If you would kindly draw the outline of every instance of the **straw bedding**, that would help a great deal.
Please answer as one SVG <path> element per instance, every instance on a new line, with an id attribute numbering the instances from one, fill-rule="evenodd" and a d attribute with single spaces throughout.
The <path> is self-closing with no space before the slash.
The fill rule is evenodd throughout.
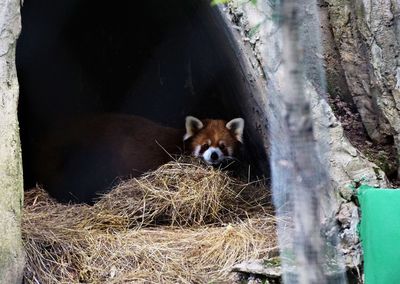
<path id="1" fill-rule="evenodd" d="M 99 198 L 94 206 L 79 204 L 60 204 L 50 198 L 44 190 L 37 188 L 26 192 L 22 229 L 27 258 L 25 277 L 28 283 L 198 283 L 223 282 L 232 283 L 231 267 L 237 262 L 263 257 L 276 248 L 275 222 L 266 187 L 262 182 L 247 184 L 231 177 L 224 171 L 205 166 L 195 160 L 182 159 L 168 163 L 142 177 L 123 181 L 110 192 Z"/>

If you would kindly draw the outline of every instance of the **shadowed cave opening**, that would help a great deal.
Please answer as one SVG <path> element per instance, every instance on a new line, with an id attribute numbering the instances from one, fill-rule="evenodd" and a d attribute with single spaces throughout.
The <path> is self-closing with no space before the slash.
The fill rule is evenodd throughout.
<path id="1" fill-rule="evenodd" d="M 160 1 L 120 1 L 111 5 L 109 1 L 47 0 L 25 0 L 22 9 L 22 31 L 17 48 L 17 68 L 20 85 L 19 117 L 21 133 L 25 188 L 30 188 L 39 182 L 35 173 L 35 153 L 43 136 L 58 130 L 62 123 L 80 115 L 108 113 L 122 113 L 142 116 L 166 126 L 183 128 L 185 115 L 192 115 L 202 118 L 219 118 L 228 120 L 244 115 L 241 101 L 236 98 L 241 97 L 245 101 L 246 77 L 236 62 L 234 48 L 231 43 L 229 32 L 216 8 L 210 6 L 210 1 L 186 1 L 182 0 Z M 257 136 L 246 131 L 244 157 L 253 167 L 253 173 L 257 175 L 267 175 L 265 149 Z"/>

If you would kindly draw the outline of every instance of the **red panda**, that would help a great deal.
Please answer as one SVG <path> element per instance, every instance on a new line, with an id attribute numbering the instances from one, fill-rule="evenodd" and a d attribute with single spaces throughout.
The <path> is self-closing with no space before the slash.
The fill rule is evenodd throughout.
<path id="1" fill-rule="evenodd" d="M 190 152 L 193 156 L 202 158 L 206 163 L 214 165 L 220 164 L 222 161 L 232 159 L 242 142 L 243 131 L 244 127 L 244 120 L 241 118 L 234 119 L 228 122 L 221 120 L 206 119 L 202 121 L 192 116 L 188 116 L 185 123 L 186 129 L 186 133 L 184 136 L 184 141 L 187 141 Z"/>
<path id="2" fill-rule="evenodd" d="M 35 169 L 38 183 L 43 185 L 48 192 L 59 201 L 67 202 L 71 201 L 92 203 L 98 195 L 107 191 L 117 182 L 119 178 L 136 177 L 147 171 L 155 169 L 162 164 L 172 160 L 171 155 L 184 153 L 183 149 L 197 157 L 201 157 L 206 163 L 215 165 L 233 156 L 237 147 L 241 143 L 244 124 L 243 118 L 234 119 L 227 123 L 221 120 L 200 120 L 189 115 L 186 119 L 186 130 L 166 127 L 139 116 L 114 114 L 106 114 L 76 119 L 65 126 L 60 126 L 57 133 L 53 133 L 42 140 L 35 159 L 36 164 Z"/>

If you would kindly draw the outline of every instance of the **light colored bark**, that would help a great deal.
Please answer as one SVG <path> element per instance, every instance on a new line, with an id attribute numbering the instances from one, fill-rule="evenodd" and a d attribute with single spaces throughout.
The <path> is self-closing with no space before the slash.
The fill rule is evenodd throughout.
<path id="1" fill-rule="evenodd" d="M 370 137 L 378 142 L 385 141 L 388 136 L 393 136 L 398 155 L 398 162 L 400 163 L 400 38 L 400 1 L 396 0 L 327 0 L 329 15 L 334 37 L 350 91 L 356 104 L 365 127 Z M 400 166 L 397 174 L 400 178 Z"/>
<path id="2" fill-rule="evenodd" d="M 286 81 L 286 75 L 282 67 L 281 51 L 282 43 L 279 34 L 279 27 L 273 20 L 274 10 L 263 1 L 258 1 L 259 8 L 251 4 L 239 5 L 235 1 L 229 6 L 228 15 L 236 26 L 231 30 L 238 43 L 238 50 L 245 50 L 252 66 L 263 74 L 258 77 L 254 77 L 254 82 L 266 85 L 266 90 L 259 96 L 263 107 L 273 114 L 279 111 L 271 108 L 270 101 L 274 93 L 273 89 L 280 90 Z M 371 186 L 387 187 L 387 182 L 385 174 L 377 165 L 371 162 L 354 147 L 347 138 L 341 124 L 336 118 L 332 110 L 325 100 L 321 98 L 316 89 L 310 84 L 306 84 L 306 92 L 312 103 L 311 111 L 315 121 L 320 121 L 314 125 L 315 134 L 321 145 L 326 145 L 321 151 L 329 169 L 330 180 L 334 187 L 335 192 L 348 195 L 348 186 L 355 180 L 365 179 Z M 255 31 L 250 38 L 249 31 Z"/>
<path id="3" fill-rule="evenodd" d="M 301 56 L 304 46 L 301 42 L 301 7 L 297 0 L 282 0 L 282 59 L 287 81 L 282 86 L 282 95 L 285 108 L 283 118 L 284 132 L 288 135 L 289 159 L 287 168 L 281 167 L 281 170 L 293 173 L 285 182 L 293 199 L 293 220 L 295 225 L 294 236 L 294 252 L 296 256 L 297 277 L 293 280 L 297 283 L 327 283 L 323 270 L 323 242 L 321 236 L 319 195 L 322 194 L 324 184 L 320 182 L 324 174 L 321 170 L 321 166 L 318 160 L 313 130 L 313 123 L 310 104 L 306 96 L 304 80 L 305 76 Z"/>
<path id="4" fill-rule="evenodd" d="M 22 166 L 19 131 L 17 116 L 18 96 L 18 83 L 15 62 L 15 54 L 16 42 L 21 29 L 20 18 L 20 1 L 16 0 L 0 0 L 0 217 L 0 283 L 21 283 L 24 263 L 24 253 L 21 236 L 21 212 L 23 201 L 23 189 Z"/>
<path id="5" fill-rule="evenodd" d="M 344 209 L 355 206 L 351 201 L 355 190 L 350 186 L 353 181 L 362 181 L 376 187 L 387 187 L 388 183 L 384 172 L 375 164 L 371 162 L 350 143 L 341 124 L 328 104 L 319 94 L 317 89 L 309 82 L 305 82 L 305 92 L 311 103 L 311 111 L 314 123 L 314 135 L 318 142 L 320 157 L 328 167 L 330 182 L 333 186 L 332 194 L 336 199 L 336 205 L 333 201 L 330 209 L 325 212 L 328 217 Z M 270 7 L 273 1 L 258 1 L 257 8 L 249 2 L 243 5 L 241 1 L 234 1 L 228 5 L 227 15 L 234 24 L 233 34 L 238 39 L 240 50 L 250 46 L 252 52 L 247 52 L 248 57 L 255 58 L 253 67 L 262 70 L 265 77 L 266 93 L 266 101 L 265 105 L 272 116 L 278 114 L 282 107 L 276 108 L 271 108 L 271 102 L 278 91 L 282 91 L 284 84 L 287 84 L 287 76 L 282 63 L 282 41 L 280 35 L 280 27 L 274 19 L 274 7 Z M 353 269 L 361 265 L 361 251 L 356 226 L 350 225 L 358 223 L 359 218 L 357 211 L 353 210 L 349 212 L 340 212 L 339 215 L 346 213 L 347 218 L 341 218 L 343 222 L 340 231 L 340 238 L 343 250 L 346 266 Z M 332 37 L 327 44 L 331 44 L 331 49 L 330 55 L 335 58 L 334 66 L 329 65 L 333 61 L 327 61 L 328 69 L 343 72 L 336 66 L 342 64 L 345 74 L 336 74 L 333 78 L 334 87 L 338 86 L 336 79 L 344 78 L 339 87 L 347 85 L 349 81 L 355 83 L 365 81 L 360 80 L 350 79 L 348 72 L 365 71 L 357 66 L 343 64 L 342 54 L 343 50 L 340 46 L 337 54 L 335 45 L 339 40 L 351 42 L 355 41 L 356 37 L 350 38 L 352 33 L 345 33 L 342 38 L 334 29 Z M 351 13 L 347 6 L 343 7 L 344 3 L 351 3 L 351 0 L 328 0 L 328 2 L 335 2 L 335 5 L 324 6 L 324 13 L 330 12 L 330 24 L 335 27 L 340 26 L 349 28 L 351 22 L 348 17 L 341 20 L 338 16 Z M 331 33 L 329 23 L 325 21 L 324 32 Z M 357 94 L 351 85 L 346 96 Z M 400 23 L 398 9 L 393 22 Z M 340 13 L 336 16 L 332 14 L 332 9 L 337 8 Z M 367 95 L 363 106 L 367 107 L 369 98 Z M 311 33 L 312 37 L 316 37 L 316 33 Z M 258 82 L 264 78 L 256 78 Z M 378 131 L 378 127 L 371 130 Z M 363 80 L 367 77 L 360 76 Z M 398 7 L 394 3 L 392 7 Z M 327 14 L 325 20 L 328 21 Z M 320 54 L 316 50 L 315 54 Z M 383 127 L 388 125 L 379 125 Z M 368 123 L 367 119 L 364 124 Z"/>

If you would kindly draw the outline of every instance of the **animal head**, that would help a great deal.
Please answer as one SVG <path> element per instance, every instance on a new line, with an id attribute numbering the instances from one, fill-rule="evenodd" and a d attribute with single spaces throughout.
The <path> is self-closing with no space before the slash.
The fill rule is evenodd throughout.
<path id="1" fill-rule="evenodd" d="M 187 116 L 185 124 L 186 128 L 186 133 L 183 138 L 185 142 L 188 142 L 188 147 L 192 155 L 196 157 L 200 157 L 208 164 L 216 165 L 227 159 L 232 158 L 237 149 L 243 141 L 242 139 L 244 127 L 244 120 L 241 118 L 235 118 L 228 122 L 221 120 L 210 119 L 200 120 L 192 116 Z"/>

